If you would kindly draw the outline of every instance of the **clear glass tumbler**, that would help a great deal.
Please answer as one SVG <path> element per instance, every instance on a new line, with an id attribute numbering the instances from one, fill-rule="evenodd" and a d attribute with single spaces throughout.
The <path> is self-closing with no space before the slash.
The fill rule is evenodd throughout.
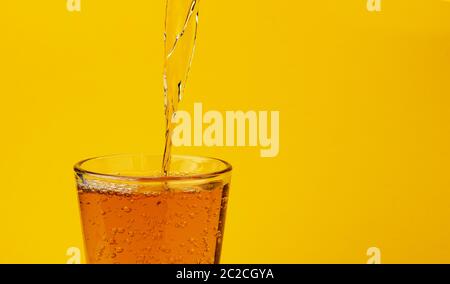
<path id="1" fill-rule="evenodd" d="M 210 264 L 219 262 L 221 251 L 225 218 L 232 167 L 227 162 L 212 158 L 188 156 L 173 156 L 169 175 L 161 175 L 161 166 L 162 156 L 136 155 L 119 155 L 100 157 L 84 160 L 74 166 L 85 245 L 87 263 L 203 263 Z"/>

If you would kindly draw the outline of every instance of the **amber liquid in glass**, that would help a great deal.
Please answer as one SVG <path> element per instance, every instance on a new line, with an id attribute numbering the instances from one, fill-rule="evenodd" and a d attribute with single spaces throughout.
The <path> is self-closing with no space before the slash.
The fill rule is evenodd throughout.
<path id="1" fill-rule="evenodd" d="M 212 183 L 199 190 L 191 191 L 175 191 L 164 189 L 150 193 L 133 193 L 129 194 L 86 190 L 79 187 L 79 196 L 83 225 L 87 258 L 88 263 L 171 263 L 194 264 L 207 264 L 218 263 L 220 256 L 222 237 L 228 194 L 228 185 Z"/>

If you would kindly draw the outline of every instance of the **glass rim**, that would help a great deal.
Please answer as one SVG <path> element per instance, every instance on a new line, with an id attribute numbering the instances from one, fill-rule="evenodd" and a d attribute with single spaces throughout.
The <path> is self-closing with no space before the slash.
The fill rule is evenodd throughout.
<path id="1" fill-rule="evenodd" d="M 161 174 L 152 176 L 139 176 L 123 175 L 111 174 L 88 170 L 82 167 L 87 162 L 99 159 L 107 158 L 111 158 L 123 156 L 135 156 L 139 155 L 151 157 L 160 157 L 162 163 L 162 155 L 156 155 L 140 153 L 130 153 L 128 154 L 117 154 L 98 156 L 84 159 L 76 163 L 73 168 L 76 174 L 88 175 L 99 178 L 128 181 L 143 182 L 164 182 L 177 181 L 200 180 L 214 178 L 223 175 L 232 171 L 232 165 L 224 160 L 206 156 L 184 155 L 172 155 L 172 158 L 192 159 L 193 158 L 219 162 L 224 165 L 224 169 L 200 174 L 172 175 L 165 176 Z"/>

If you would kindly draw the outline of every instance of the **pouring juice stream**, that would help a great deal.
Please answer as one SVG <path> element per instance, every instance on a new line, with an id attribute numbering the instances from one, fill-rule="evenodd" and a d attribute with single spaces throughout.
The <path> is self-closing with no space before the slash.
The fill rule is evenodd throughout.
<path id="1" fill-rule="evenodd" d="M 197 35 L 199 4 L 199 0 L 167 0 L 166 5 L 166 14 L 164 38 L 165 46 L 164 73 L 163 77 L 164 85 L 164 101 L 166 125 L 165 126 L 165 144 L 162 168 L 164 175 L 168 175 L 170 167 L 172 143 L 172 135 L 174 127 L 171 121 L 178 108 L 178 105 L 183 96 L 195 48 L 195 44 Z"/>

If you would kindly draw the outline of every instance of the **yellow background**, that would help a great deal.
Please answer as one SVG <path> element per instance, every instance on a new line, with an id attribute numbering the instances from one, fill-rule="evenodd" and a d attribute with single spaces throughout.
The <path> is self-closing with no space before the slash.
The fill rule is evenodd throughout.
<path id="1" fill-rule="evenodd" d="M 194 102 L 202 102 L 205 110 L 280 110 L 280 152 L 277 158 L 259 158 L 259 148 L 177 148 L 174 152 L 220 157 L 232 163 L 234 167 L 222 262 L 230 263 L 366 263 L 366 249 L 373 246 L 380 248 L 382 263 L 414 262 L 427 263 L 450 262 L 450 98 L 450 3 L 437 0 L 382 0 L 382 12 L 367 12 L 366 0 L 344 1 L 245 0 L 237 1 L 202 0 L 201 4 L 199 39 L 185 98 L 180 107 L 191 111 Z M 141 152 L 161 154 L 163 146 L 164 125 L 162 88 L 164 0 L 134 0 L 126 1 L 82 0 L 82 12 L 67 12 L 66 1 L 27 1 L 5 0 L 0 11 L 0 121 L 1 125 L 0 257 L 0 263 L 65 263 L 67 247 L 82 245 L 72 165 L 82 158 L 116 153 Z"/>

